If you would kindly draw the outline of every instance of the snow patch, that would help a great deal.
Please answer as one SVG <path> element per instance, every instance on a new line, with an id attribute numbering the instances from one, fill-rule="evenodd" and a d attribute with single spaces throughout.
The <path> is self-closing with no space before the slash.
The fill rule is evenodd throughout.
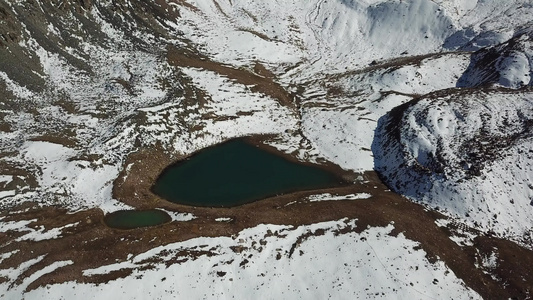
<path id="1" fill-rule="evenodd" d="M 333 195 L 329 193 L 324 193 L 322 194 L 312 195 L 307 198 L 309 202 L 330 201 L 349 200 L 353 200 L 368 199 L 372 197 L 372 195 L 367 193 L 350 194 L 344 195 Z"/>
<path id="2" fill-rule="evenodd" d="M 140 299 L 149 295 L 154 298 L 176 297 L 214 299 L 222 297 L 249 298 L 292 298 L 297 299 L 320 298 L 357 298 L 372 297 L 377 293 L 387 298 L 454 299 L 471 297 L 480 300 L 479 295 L 467 288 L 442 262 L 430 263 L 426 258 L 426 253 L 418 247 L 418 243 L 408 240 L 401 233 L 396 236 L 389 235 L 394 226 L 369 228 L 360 233 L 335 234 L 335 230 L 355 226 L 353 221 L 341 220 L 297 227 L 273 225 L 262 225 L 244 230 L 236 237 L 199 238 L 159 247 L 131 257 L 126 261 L 83 272 L 87 276 L 105 273 L 126 268 L 132 270 L 132 276 L 98 285 L 84 284 L 70 282 L 37 289 L 24 294 L 25 299 L 54 299 L 60 297 L 98 299 L 102 297 L 125 296 L 130 299 Z M 213 255 L 201 255 L 193 258 L 185 254 L 188 250 L 209 252 Z M 166 260 L 177 260 L 181 262 L 167 265 Z M 310 237 L 299 240 L 303 236 L 310 233 Z M 324 234 L 312 235 L 323 230 Z M 148 258 L 150 267 L 145 269 Z M 239 249 L 237 254 L 233 249 Z"/>

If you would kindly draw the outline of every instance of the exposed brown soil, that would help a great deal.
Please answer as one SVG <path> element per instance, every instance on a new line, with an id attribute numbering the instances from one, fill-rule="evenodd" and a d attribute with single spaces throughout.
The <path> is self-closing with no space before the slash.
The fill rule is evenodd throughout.
<path id="1" fill-rule="evenodd" d="M 271 38 L 265 34 L 259 32 L 251 29 L 249 28 L 242 27 L 238 29 L 240 31 L 247 32 L 256 36 L 266 41 L 273 41 L 275 40 Z"/>
<path id="2" fill-rule="evenodd" d="M 272 80 L 272 78 L 260 76 L 244 69 L 238 69 L 215 62 L 205 57 L 202 57 L 195 53 L 185 51 L 181 49 L 177 49 L 170 45 L 167 49 L 167 59 L 171 65 L 182 67 L 188 67 L 201 68 L 206 70 L 213 71 L 223 76 L 225 76 L 241 84 L 251 86 L 251 90 L 255 92 L 259 92 L 277 99 L 281 104 L 294 109 L 294 104 L 291 95 L 278 83 Z"/>
<path id="3" fill-rule="evenodd" d="M 232 236 L 247 228 L 262 224 L 302 225 L 345 218 L 357 220 L 357 227 L 349 230 L 361 232 L 369 226 L 386 226 L 394 221 L 395 229 L 392 234 L 402 233 L 408 238 L 419 242 L 430 260 L 442 259 L 458 277 L 484 297 L 497 299 L 515 297 L 522 298 L 533 289 L 533 252 L 520 247 L 508 241 L 486 236 L 476 238 L 474 247 L 461 247 L 449 239 L 450 229 L 436 226 L 435 220 L 444 217 L 436 212 L 432 212 L 389 191 L 380 181 L 376 173 L 370 172 L 363 174 L 367 182 L 336 188 L 300 192 L 279 196 L 232 208 L 191 207 L 172 203 L 159 198 L 148 190 L 161 171 L 178 157 L 172 157 L 159 148 L 141 150 L 128 158 L 129 172 L 121 174 L 115 183 L 114 196 L 127 204 L 140 208 L 158 208 L 195 215 L 196 219 L 184 222 L 172 222 L 155 227 L 124 230 L 108 228 L 103 221 L 104 215 L 100 210 L 94 209 L 71 214 L 60 208 L 23 207 L 14 211 L 1 213 L 3 221 L 20 220 L 34 220 L 30 225 L 37 229 L 43 226 L 48 230 L 74 223 L 78 224 L 63 230 L 62 238 L 42 241 L 15 241 L 22 233 L 9 231 L 0 235 L 0 252 L 6 253 L 16 250 L 21 250 L 0 263 L 0 268 L 5 269 L 18 266 L 23 262 L 41 255 L 46 255 L 42 261 L 26 270 L 21 278 L 26 278 L 49 264 L 58 261 L 73 260 L 73 264 L 62 268 L 58 271 L 42 276 L 31 284 L 28 289 L 48 284 L 74 280 L 81 282 L 104 282 L 129 275 L 132 270 L 123 270 L 104 275 L 88 277 L 82 275 L 83 270 L 126 260 L 129 253 L 136 255 L 158 246 L 202 236 Z M 366 200 L 313 202 L 305 201 L 308 195 L 326 192 L 339 195 L 365 192 L 371 194 L 371 198 Z M 492 272 L 503 281 L 495 280 L 476 267 L 481 255 L 490 255 L 494 248 L 498 249 L 500 265 Z M 209 251 L 177 256 L 175 263 L 202 255 L 215 255 Z M 216 222 L 215 218 L 230 217 L 232 222 Z M 335 165 L 324 166 L 332 171 L 339 170 Z M 300 250 L 295 243 L 294 251 Z M 252 139 L 253 143 L 261 139 Z"/>
<path id="4" fill-rule="evenodd" d="M 253 69 L 254 72 L 259 75 L 265 77 L 270 78 L 272 79 L 276 77 L 274 73 L 267 69 L 264 65 L 259 62 L 255 62 Z"/>

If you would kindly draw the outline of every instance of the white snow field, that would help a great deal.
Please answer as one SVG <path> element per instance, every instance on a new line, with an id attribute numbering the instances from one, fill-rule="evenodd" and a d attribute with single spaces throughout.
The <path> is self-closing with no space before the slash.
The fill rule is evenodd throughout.
<path id="1" fill-rule="evenodd" d="M 358 233 L 334 235 L 335 230 L 356 226 L 356 221 L 342 220 L 298 227 L 263 225 L 245 230 L 235 237 L 200 238 L 153 249 L 145 253 L 131 257 L 128 261 L 86 271 L 86 275 L 104 274 L 113 270 L 134 269 L 132 276 L 100 285 L 67 283 L 43 287 L 24 294 L 24 299 L 71 299 L 75 298 L 94 299 L 125 297 L 132 299 L 174 299 L 178 298 L 199 299 L 239 299 L 244 298 L 267 299 L 346 299 L 350 298 L 365 299 L 383 298 L 388 299 L 481 299 L 477 294 L 465 286 L 442 262 L 430 263 L 425 257 L 425 251 L 416 248 L 418 243 L 408 240 L 401 234 L 396 237 L 389 235 L 394 225 L 370 228 Z M 167 266 L 164 262 L 176 258 L 177 253 L 186 249 L 207 250 L 216 253 L 212 257 L 203 256 Z M 320 236 L 312 236 L 302 242 L 289 257 L 292 245 L 301 234 L 321 229 L 327 230 Z M 18 297 L 20 290 L 10 290 L 2 296 L 7 298 Z M 154 265 L 146 261 L 154 257 L 163 261 Z M 242 247 L 243 251 L 238 254 L 231 250 L 232 246 Z M 147 270 L 136 270 L 148 265 L 152 267 Z M 270 230 L 274 236 L 265 235 Z"/>
<path id="2" fill-rule="evenodd" d="M 145 24 L 132 16 L 138 1 L 18 1 L 0 0 L 0 207 L 6 211 L 23 202 L 65 208 L 70 212 L 96 208 L 109 212 L 131 207 L 113 198 L 113 184 L 122 170 L 130 171 L 125 159 L 139 149 L 161 147 L 167 152 L 182 156 L 235 137 L 269 134 L 277 136 L 269 144 L 306 162 L 329 161 L 354 174 L 376 170 L 394 191 L 486 233 L 491 232 L 526 246 L 533 238 L 533 165 L 531 129 L 533 117 L 533 33 L 533 3 L 529 0 L 255 0 L 155 0 L 162 13 L 147 16 Z M 34 280 L 74 263 L 67 260 L 44 266 L 28 278 L 20 278 L 27 269 L 40 263 L 43 257 L 21 263 L 17 268 L 1 268 L 2 262 L 15 253 L 0 253 L 0 299 L 107 299 L 119 297 L 131 299 L 249 299 L 477 299 L 481 297 L 466 285 L 441 260 L 431 263 L 417 241 L 390 234 L 394 226 L 365 228 L 359 233 L 334 234 L 344 227 L 357 227 L 357 220 L 341 220 L 296 227 L 265 224 L 247 229 L 232 237 L 199 238 L 154 248 L 123 262 L 83 271 L 86 277 L 122 269 L 133 269 L 130 276 L 96 285 L 72 281 L 25 290 Z M 290 105 L 214 70 L 172 65 L 166 54 L 170 48 L 193 50 L 201 59 L 263 78 L 253 67 L 260 63 L 291 96 Z M 15 242 L 60 239 L 64 229 L 32 228 L 27 221 L 13 222 L 0 219 L 0 234 L 22 233 Z M 299 200 L 306 202 L 374 200 L 368 193 L 341 196 L 323 193 Z M 212 250 L 214 256 L 185 257 L 184 262 L 166 265 L 180 250 Z M 312 235 L 290 251 L 302 233 L 324 229 L 325 235 Z M 174 223 L 195 220 L 194 214 L 173 213 Z M 244 247 L 240 254 L 230 249 L 234 246 Z M 46 15 L 51 6 L 58 15 Z M 17 39 L 8 35 L 19 31 Z M 219 217 L 216 222 L 232 222 Z"/>

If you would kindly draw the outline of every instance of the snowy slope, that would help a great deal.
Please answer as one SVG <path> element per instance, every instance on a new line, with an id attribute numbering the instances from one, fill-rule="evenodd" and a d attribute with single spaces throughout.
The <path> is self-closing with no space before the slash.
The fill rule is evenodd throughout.
<path id="1" fill-rule="evenodd" d="M 320 223 L 308 226 L 295 227 L 263 225 L 245 230 L 235 237 L 201 238 L 157 248 L 130 258 L 128 261 L 85 271 L 87 275 L 105 274 L 113 270 L 134 269 L 131 276 L 102 285 L 67 283 L 45 287 L 24 294 L 24 299 L 48 299 L 73 298 L 96 299 L 122 297 L 126 296 L 130 299 L 165 299 L 169 298 L 212 299 L 250 298 L 273 299 L 308 299 L 312 298 L 327 299 L 353 298 L 364 299 L 374 298 L 459 299 L 480 299 L 479 295 L 469 289 L 441 262 L 431 263 L 426 259 L 424 251 L 417 248 L 417 243 L 407 239 L 401 234 L 396 237 L 389 235 L 394 226 L 371 228 L 362 232 L 336 235 L 334 231 L 356 226 L 353 221 L 342 220 L 337 222 Z M 202 255 L 194 259 L 184 259 L 184 262 L 166 265 L 166 261 L 174 261 L 185 258 L 179 256 L 188 249 L 199 251 L 210 251 L 211 255 Z M 293 244 L 302 233 L 325 231 L 325 233 L 305 239 L 293 250 Z M 12 290 L 3 296 L 16 298 L 20 290 Z M 62 266 L 49 266 L 54 269 Z M 233 249 L 242 249 L 237 253 Z"/>
<path id="2" fill-rule="evenodd" d="M 406 51 L 413 55 L 439 51 L 446 37 L 452 34 L 454 29 L 451 18 L 433 2 L 427 0 L 405 1 L 307 1 L 285 1 L 281 3 L 240 1 L 205 1 L 198 0 L 190 2 L 200 10 L 186 10 L 182 12 L 184 17 L 193 21 L 190 27 L 185 23 L 185 29 L 180 28 L 188 38 L 198 40 L 204 50 L 217 60 L 238 65 L 246 64 L 254 60 L 285 65 L 292 65 L 303 60 L 303 65 L 290 73 L 303 72 L 307 76 L 317 73 L 336 72 L 363 66 L 374 60 L 395 57 Z"/>
<path id="3" fill-rule="evenodd" d="M 486 232 L 491 232 L 526 245 L 533 239 L 531 124 L 533 109 L 531 89 L 533 4 L 528 0 L 345 0 L 275 1 L 219 0 L 16 1 L 0 0 L 0 125 L 0 206 L 4 211 L 26 201 L 43 206 L 57 206 L 73 211 L 95 208 L 108 212 L 129 207 L 112 197 L 113 181 L 132 165 L 124 165 L 129 155 L 141 149 L 160 147 L 171 160 L 232 138 L 251 135 L 274 134 L 271 145 L 304 161 L 329 161 L 352 173 L 377 170 L 386 184 L 399 193 Z M 42 287 L 25 293 L 24 289 L 39 277 L 74 263 L 62 260 L 42 268 L 30 278 L 22 279 L 24 272 L 44 258 L 37 258 L 0 274 L 0 295 L 15 299 L 68 298 L 91 295 L 95 298 L 124 296 L 134 298 L 183 296 L 197 298 L 244 297 L 265 295 L 269 298 L 450 298 L 478 298 L 440 259 L 431 264 L 416 242 L 399 235 L 390 235 L 393 225 L 337 235 L 336 229 L 355 226 L 356 222 L 343 220 L 298 227 L 265 225 L 245 230 L 236 237 L 202 238 L 153 249 L 124 262 L 84 271 L 95 276 L 123 268 L 135 270 L 131 276 L 97 286 L 72 282 Z M 0 220 L 0 232 L 33 240 L 62 238 L 59 233 Z M 197 249 L 201 244 L 217 253 L 212 257 L 204 256 L 167 267 L 165 253 L 177 254 L 181 250 Z M 286 256 L 301 233 L 320 229 L 327 233 L 304 240 L 291 258 Z M 269 88 L 276 85 L 288 95 L 284 102 L 279 95 L 250 82 L 250 78 L 264 79 Z M 268 240 L 265 249 L 255 249 L 260 240 Z M 243 254 L 229 249 L 234 246 L 245 246 Z M 280 232 L 278 236 L 263 237 L 268 230 Z M 321 200 L 340 200 L 333 196 L 322 195 Z M 0 254 L 0 264 L 13 252 Z M 179 54 L 174 61 L 170 58 L 171 48 Z M 159 259 L 152 267 L 144 260 Z M 239 265 L 246 258 L 246 268 Z"/>
<path id="4" fill-rule="evenodd" d="M 234 0 L 211 1 L 207 0 L 189 1 L 196 9 L 183 8 L 179 11 L 187 22 L 178 27 L 191 40 L 197 41 L 210 56 L 223 62 L 238 65 L 245 65 L 251 61 L 258 60 L 268 63 L 275 63 L 271 68 L 278 69 L 281 74 L 287 72 L 279 67 L 298 63 L 299 67 L 288 73 L 293 76 L 309 76 L 319 73 L 339 72 L 363 67 L 375 60 L 382 60 L 407 55 L 418 55 L 462 48 L 475 49 L 500 43 L 510 38 L 518 30 L 526 27 L 531 18 L 531 4 L 528 0 L 505 1 L 437 1 L 425 0 L 403 1 L 369 0 L 331 1 L 296 1 L 270 2 Z"/>
<path id="5" fill-rule="evenodd" d="M 468 69 L 459 80 L 458 86 L 463 87 L 471 87 L 491 85 L 497 85 L 512 88 L 519 88 L 524 86 L 533 85 L 533 79 L 530 77 L 533 72 L 533 31 L 528 28 L 526 32 L 521 32 L 505 42 L 496 46 L 484 48 L 472 55 L 472 60 Z"/>
<path id="6" fill-rule="evenodd" d="M 23 22 L 17 40 L 10 44 L 9 52 L 21 51 L 32 57 L 41 67 L 31 71 L 46 82 L 44 91 L 34 90 L 34 79 L 22 78 L 9 67 L 13 57 L 6 53 L 10 62 L 0 74 L 5 84 L 5 91 L 19 104 L 6 106 L 4 121 L 9 130 L 0 132 L 2 151 L 18 150 L 28 139 L 37 138 L 54 143 L 68 135 L 68 148 L 75 151 L 68 160 L 97 155 L 97 168 L 118 170 L 126 153 L 135 150 L 134 143 L 148 145 L 159 143 L 185 154 L 232 137 L 255 133 L 280 133 L 285 143 L 277 146 L 283 149 L 298 150 L 304 159 L 325 158 L 347 169 L 361 171 L 373 169 L 371 146 L 377 120 L 388 111 L 418 95 L 463 84 L 474 86 L 485 82 L 480 72 L 494 76 L 493 68 L 476 72 L 476 54 L 467 71 L 469 54 L 455 53 L 439 55 L 453 36 L 467 27 L 476 34 L 503 32 L 523 32 L 528 20 L 528 4 L 522 1 L 508 2 L 503 6 L 493 1 L 468 2 L 416 0 L 412 1 L 319 1 L 271 3 L 256 1 L 191 1 L 189 5 L 171 5 L 166 8 L 166 13 L 141 26 L 133 26 L 130 16 L 119 22 L 109 13 L 113 6 L 125 15 L 132 15 L 136 11 L 123 3 L 111 4 L 103 2 L 82 9 L 86 17 L 95 24 L 87 27 L 71 26 L 74 18 L 81 18 L 43 3 L 40 14 L 59 14 L 56 21 L 42 24 L 26 21 L 27 8 L 18 3 L 4 3 L 5 8 L 14 12 L 10 18 Z M 214 74 L 173 69 L 164 58 L 164 47 L 168 42 L 182 47 L 188 38 L 201 52 L 218 61 L 247 69 L 256 61 L 262 62 L 276 74 L 287 89 L 297 93 L 300 104 L 298 115 L 289 110 L 277 110 L 275 104 L 244 108 L 242 112 L 253 115 L 236 114 L 235 102 L 221 103 L 215 111 L 182 103 L 185 80 L 193 81 L 186 87 L 216 95 L 217 85 L 205 86 Z M 528 78 L 529 36 L 523 33 L 520 44 L 528 51 L 496 56 L 503 85 L 516 86 Z M 59 202 L 76 206 L 90 206 L 105 202 L 80 195 L 80 201 L 70 201 L 68 196 Z M 238 92 L 244 98 L 253 97 L 245 87 L 234 87 L 221 101 Z M 223 122 L 213 122 L 202 117 L 210 113 L 232 118 Z M 38 191 L 48 204 L 57 195 L 45 188 Z M 7 158 L 11 165 L 17 165 L 25 158 L 21 153 Z M 6 204 L 21 200 L 22 186 L 15 198 L 3 199 Z M 231 133 L 232 128 L 244 128 L 235 124 L 245 124 L 248 129 Z M 74 171 L 66 182 L 75 182 L 78 174 Z M 412 54 L 429 54 L 423 58 L 411 58 Z M 470 41 L 464 40 L 454 48 L 466 46 Z M 271 123 L 272 115 L 278 115 L 279 122 Z M 189 132 L 191 127 L 204 129 L 196 133 Z M 522 16 L 509 21 L 507 15 Z M 68 31 L 72 38 L 67 38 L 61 31 Z M 59 42 L 53 47 L 46 39 Z M 502 21 L 511 22 L 511 26 L 502 26 Z M 366 68 L 374 60 L 377 65 Z M 168 122 L 163 115 L 174 118 Z M 303 139 L 306 147 L 299 149 Z M 106 183 L 96 189 L 105 189 Z"/>
<path id="7" fill-rule="evenodd" d="M 446 54 L 413 61 L 404 61 L 398 64 L 387 65 L 356 74 L 347 74 L 324 86 L 321 80 L 315 85 L 311 85 L 314 89 L 305 92 L 302 104 L 302 125 L 305 136 L 315 145 L 323 157 L 346 168 L 358 171 L 371 170 L 374 166 L 373 154 L 371 150 L 376 125 L 379 118 L 395 107 L 409 101 L 414 97 L 437 90 L 450 88 L 455 86 L 457 78 L 465 71 L 469 61 L 468 56 L 463 54 Z"/>
<path id="8" fill-rule="evenodd" d="M 532 96 L 531 92 L 518 92 L 491 90 L 476 91 L 455 91 L 445 95 L 418 99 L 397 108 L 381 119 L 377 131 L 377 137 L 373 146 L 376 168 L 384 178 L 397 192 L 467 220 L 475 227 L 481 228 L 528 243 L 531 237 L 533 221 L 533 185 L 530 180 L 533 175 L 532 157 L 531 122 L 533 117 Z"/>

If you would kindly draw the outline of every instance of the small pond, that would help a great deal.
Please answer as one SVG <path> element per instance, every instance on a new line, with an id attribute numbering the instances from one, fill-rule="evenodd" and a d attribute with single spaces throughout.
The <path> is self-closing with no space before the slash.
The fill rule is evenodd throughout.
<path id="1" fill-rule="evenodd" d="M 121 229 L 131 229 L 158 225 L 169 222 L 171 221 L 171 217 L 165 212 L 160 210 L 152 209 L 154 210 L 126 210 L 118 211 L 108 214 L 104 217 L 104 221 L 109 227 Z"/>
<path id="2" fill-rule="evenodd" d="M 168 200 L 176 203 L 194 206 L 223 207 L 230 207 L 240 205 L 280 194 L 298 191 L 338 186 L 343 182 L 341 178 L 325 170 L 314 166 L 292 162 L 280 156 L 248 143 L 243 139 L 236 139 L 203 150 L 183 161 L 177 163 L 167 168 L 158 179 L 152 189 L 154 193 Z"/>

